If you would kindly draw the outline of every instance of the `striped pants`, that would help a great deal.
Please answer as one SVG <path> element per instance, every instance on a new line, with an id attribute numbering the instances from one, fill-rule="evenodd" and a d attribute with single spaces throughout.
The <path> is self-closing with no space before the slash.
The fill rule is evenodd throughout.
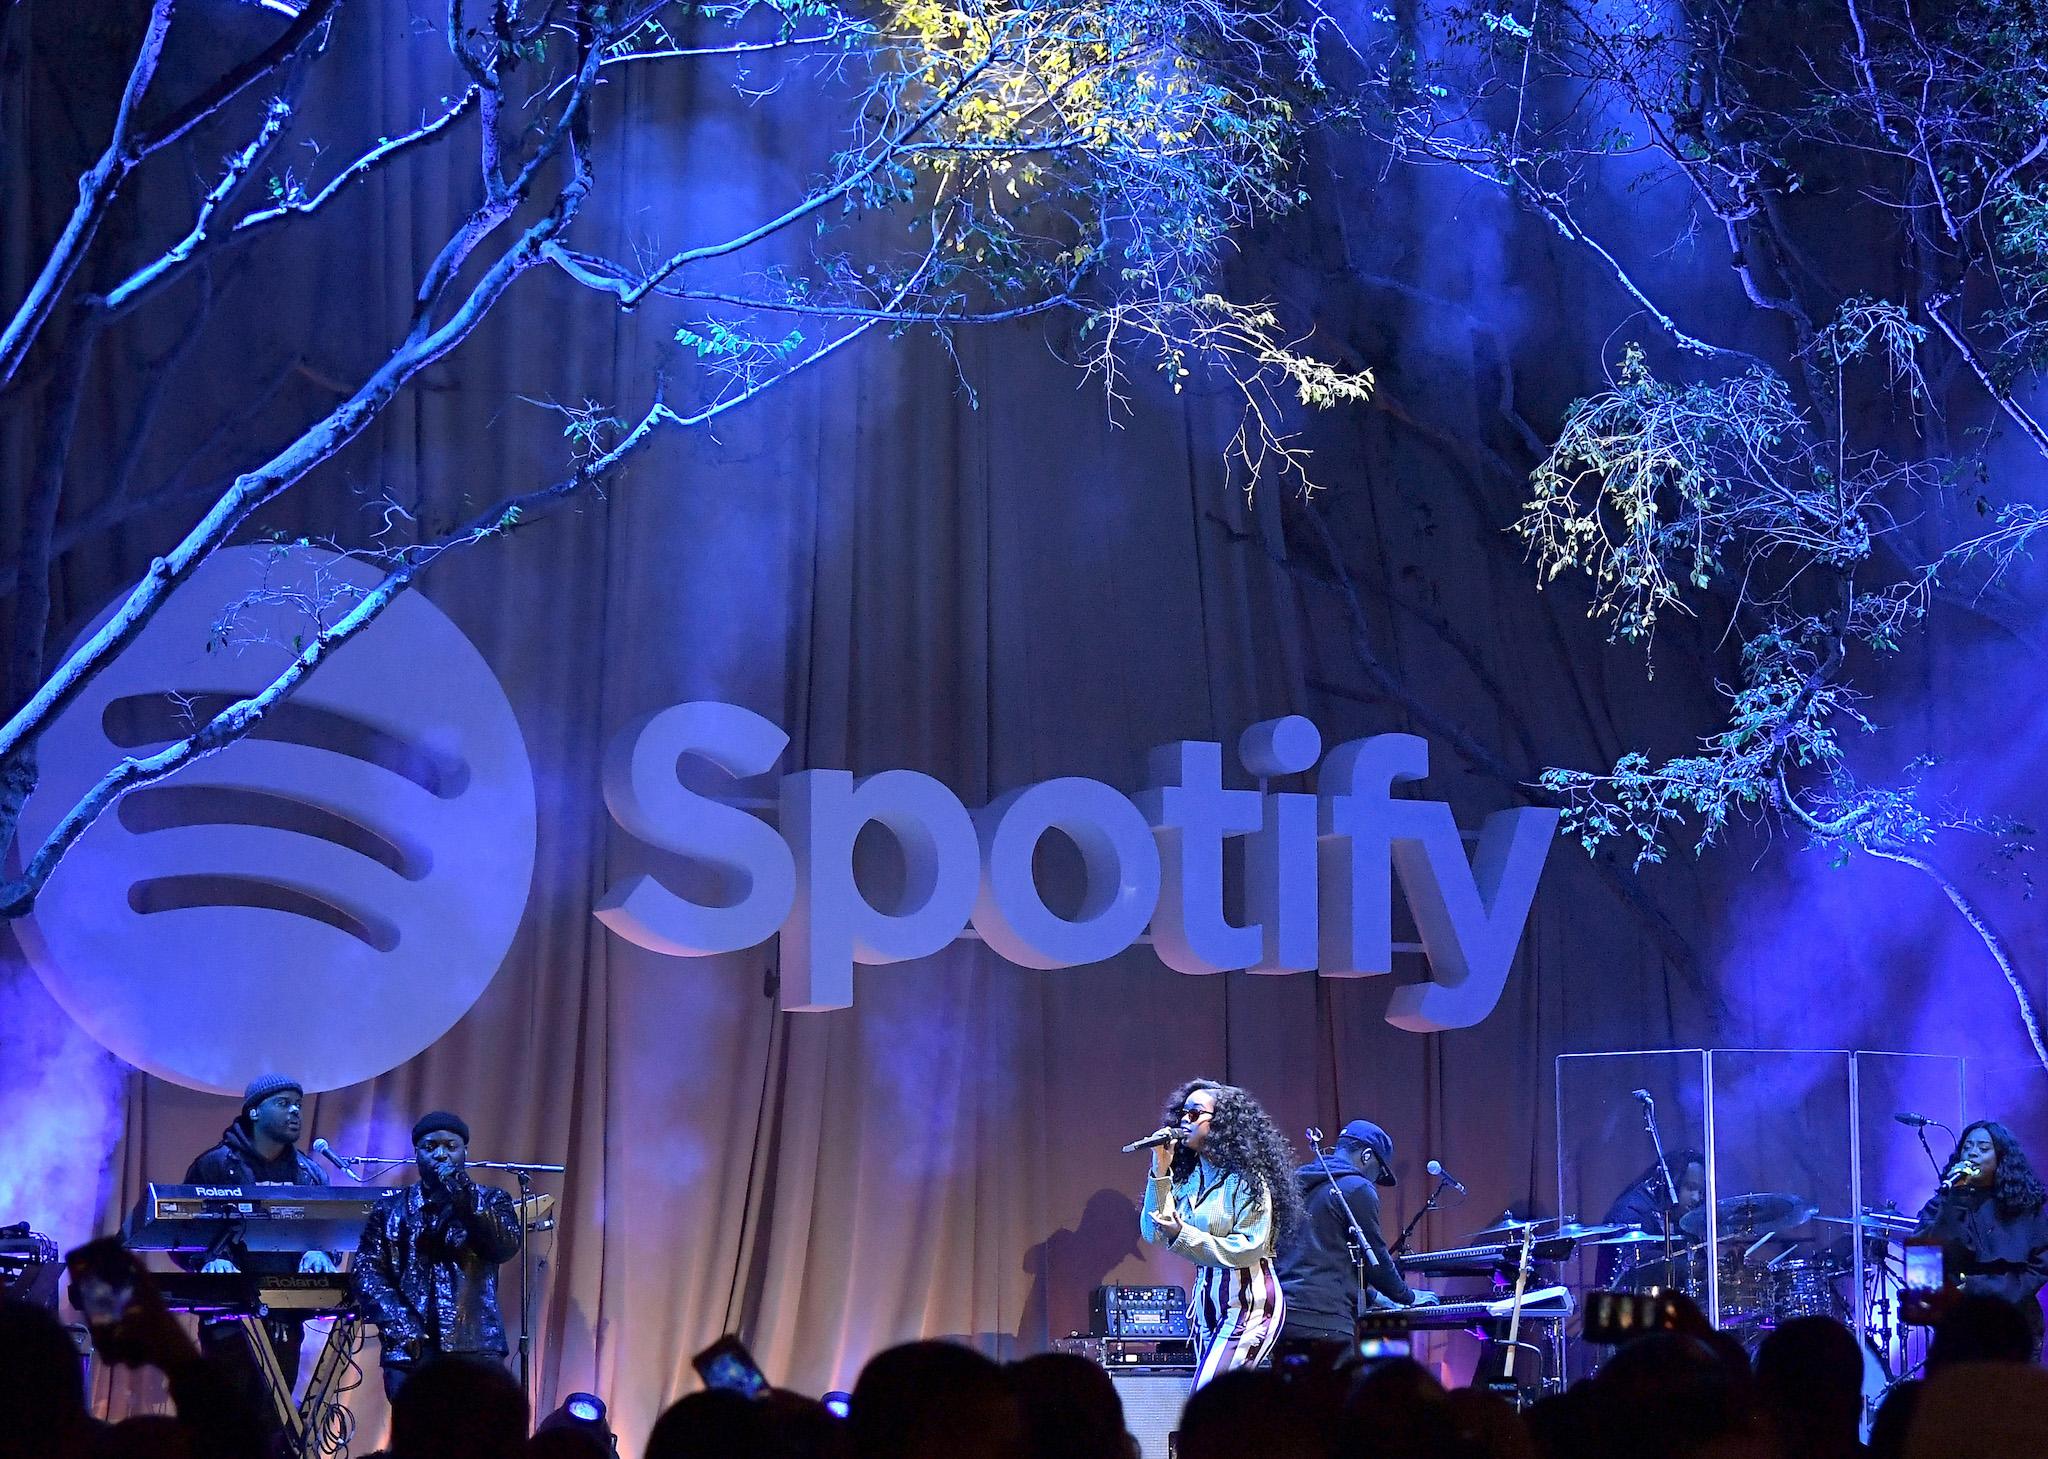
<path id="1" fill-rule="evenodd" d="M 1198 1366 L 1193 1387 L 1198 1389 L 1222 1373 L 1259 1363 L 1271 1352 L 1286 1318 L 1286 1303 L 1273 1261 L 1265 1257 L 1251 1268 L 1198 1267 L 1191 1315 Z"/>

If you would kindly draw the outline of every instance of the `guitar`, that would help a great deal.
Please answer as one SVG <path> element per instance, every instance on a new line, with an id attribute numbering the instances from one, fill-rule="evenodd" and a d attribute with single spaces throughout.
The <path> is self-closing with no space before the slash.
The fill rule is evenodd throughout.
<path id="1" fill-rule="evenodd" d="M 1503 1377 L 1510 1382 L 1514 1381 L 1523 1301 L 1529 1277 L 1534 1246 L 1534 1224 L 1523 1230 L 1517 1277 L 1510 1304 L 1510 1321 L 1503 1364 Z"/>

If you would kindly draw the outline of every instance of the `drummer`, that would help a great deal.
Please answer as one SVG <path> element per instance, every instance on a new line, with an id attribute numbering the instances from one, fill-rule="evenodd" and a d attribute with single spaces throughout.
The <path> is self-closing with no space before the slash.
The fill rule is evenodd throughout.
<path id="1" fill-rule="evenodd" d="M 1629 1226 L 1660 1236 L 1665 1235 L 1668 1212 L 1671 1232 L 1676 1237 L 1678 1221 L 1704 1204 L 1706 1189 L 1704 1155 L 1695 1149 L 1673 1152 L 1665 1163 L 1654 1163 L 1619 1193 L 1606 1212 L 1604 1224 Z M 1670 1284 L 1670 1275 L 1664 1272 L 1661 1247 L 1638 1253 L 1637 1247 L 1608 1245 L 1600 1248 L 1596 1281 L 1602 1287 Z M 1667 1163 L 1671 1182 L 1676 1184 L 1676 1204 L 1672 1205 L 1665 1175 Z"/>

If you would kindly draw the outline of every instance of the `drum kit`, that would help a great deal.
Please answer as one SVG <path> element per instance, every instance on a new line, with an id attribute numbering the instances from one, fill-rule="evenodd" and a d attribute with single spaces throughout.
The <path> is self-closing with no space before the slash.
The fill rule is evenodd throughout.
<path id="1" fill-rule="evenodd" d="M 1715 1204 L 1714 1274 L 1718 1288 L 1720 1327 L 1749 1342 L 1759 1339 L 1767 1330 L 1800 1317 L 1825 1316 L 1852 1323 L 1857 1305 L 1845 1290 L 1854 1272 L 1854 1230 L 1823 1246 L 1817 1237 L 1787 1234 L 1812 1223 L 1859 1228 L 1866 1243 L 1866 1280 L 1881 1281 L 1887 1273 L 1886 1246 L 1913 1225 L 1890 1212 L 1866 1211 L 1861 1219 L 1821 1216 L 1816 1205 L 1784 1192 L 1755 1192 L 1722 1198 Z M 1536 1229 L 1540 1237 L 1561 1237 L 1600 1251 L 1600 1279 L 1603 1286 L 1639 1289 L 1655 1287 L 1683 1291 L 1705 1310 L 1709 1309 L 1708 1210 L 1703 1205 L 1682 1215 L 1672 1236 L 1638 1226 L 1523 1221 L 1510 1216 L 1474 1234 L 1478 1238 L 1517 1239 L 1524 1230 Z"/>
<path id="2" fill-rule="evenodd" d="M 1922 1330 L 1899 1325 L 1897 1296 L 1905 1280 L 1895 1244 L 1911 1233 L 1917 1224 L 1895 1211 L 1866 1208 L 1859 1217 L 1824 1216 L 1813 1203 L 1784 1192 L 1752 1192 L 1720 1199 L 1714 1206 L 1712 1271 L 1719 1304 L 1718 1326 L 1752 1351 L 1779 1325 L 1804 1317 L 1830 1317 L 1855 1330 L 1861 1317 L 1866 1415 L 1912 1365 L 1908 1335 Z M 1468 1251 L 1485 1250 L 1478 1243 L 1521 1244 L 1528 1235 L 1541 1260 L 1566 1260 L 1573 1251 L 1597 1254 L 1593 1285 L 1607 1289 L 1664 1289 L 1682 1292 L 1711 1314 L 1707 1208 L 1686 1211 L 1669 1234 L 1637 1225 L 1518 1218 L 1512 1213 L 1470 1235 Z M 1855 1241 L 1864 1242 L 1861 1302 L 1855 1287 Z M 1564 1372 L 1563 1328 L 1558 1329 L 1557 1373 Z M 1831 1238 L 1826 1228 L 1848 1228 Z"/>

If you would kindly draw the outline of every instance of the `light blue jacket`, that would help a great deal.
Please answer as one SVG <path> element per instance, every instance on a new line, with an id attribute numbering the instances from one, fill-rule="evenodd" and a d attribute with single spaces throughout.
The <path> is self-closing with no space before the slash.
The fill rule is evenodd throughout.
<path id="1" fill-rule="evenodd" d="M 1157 1244 L 1163 1238 L 1154 1217 L 1171 1209 L 1183 1224 L 1168 1248 L 1202 1266 L 1250 1268 L 1274 1255 L 1274 1228 L 1272 1202 L 1264 1186 L 1199 1159 L 1186 1178 L 1177 1184 L 1165 1176 L 1149 1177 L 1140 1211 L 1140 1233 L 1143 1240 Z"/>

